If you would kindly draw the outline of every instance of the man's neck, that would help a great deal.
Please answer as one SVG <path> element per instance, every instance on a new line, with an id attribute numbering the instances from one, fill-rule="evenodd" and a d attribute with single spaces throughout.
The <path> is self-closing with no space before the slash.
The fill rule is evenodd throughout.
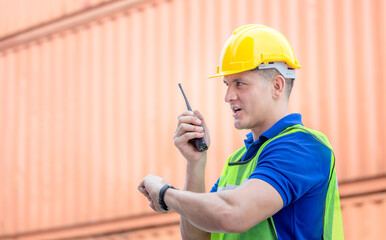
<path id="1" fill-rule="evenodd" d="M 267 120 L 265 123 L 258 127 L 254 129 L 251 129 L 253 136 L 254 141 L 256 141 L 259 137 L 259 136 L 270 128 L 277 122 L 289 114 L 288 109 L 287 111 L 283 111 L 282 113 L 272 116 L 272 118 L 268 119 Z"/>

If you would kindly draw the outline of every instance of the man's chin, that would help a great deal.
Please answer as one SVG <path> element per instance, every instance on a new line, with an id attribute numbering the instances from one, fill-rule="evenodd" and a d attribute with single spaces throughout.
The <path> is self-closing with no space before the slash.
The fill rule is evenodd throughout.
<path id="1" fill-rule="evenodd" d="M 236 120 L 235 119 L 234 126 L 235 128 L 239 130 L 246 129 L 246 127 L 242 124 Z"/>

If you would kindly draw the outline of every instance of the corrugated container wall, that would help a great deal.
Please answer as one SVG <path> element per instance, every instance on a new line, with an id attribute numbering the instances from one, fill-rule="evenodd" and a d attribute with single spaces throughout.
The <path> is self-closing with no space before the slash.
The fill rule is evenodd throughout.
<path id="1" fill-rule="evenodd" d="M 54 21 L 57 21 L 66 17 L 98 7 L 115 0 L 54 0 L 56 1 L 48 0 L 19 0 L 5 1 L 0 1 L 1 16 L 0 14 L 0 37 L 16 34 L 22 31 L 27 31 L 31 28 L 38 28 L 43 25 L 48 24 Z M 135 0 L 131 1 L 135 3 Z"/>
<path id="2" fill-rule="evenodd" d="M 323 132 L 330 138 L 337 157 L 337 171 L 340 184 L 345 232 L 347 239 L 381 239 L 385 234 L 386 148 L 384 142 L 386 135 L 386 81 L 386 68 L 382 66 L 386 59 L 386 3 L 382 0 L 344 0 L 340 1 L 294 0 L 218 0 L 100 1 L 12 1 L 0 0 L 0 239 L 73 239 L 85 237 L 92 239 L 178 239 L 178 215 L 174 213 L 164 215 L 154 214 L 136 188 L 141 178 L 150 173 L 160 175 L 176 186 L 183 187 L 185 174 L 185 162 L 173 145 L 173 137 L 179 112 L 186 110 L 177 82 L 181 82 L 193 107 L 199 109 L 205 117 L 210 128 L 212 141 L 207 168 L 207 187 L 217 180 L 226 157 L 242 144 L 246 132 L 234 130 L 231 112 L 223 100 L 225 88 L 221 79 L 206 79 L 216 71 L 222 45 L 236 27 L 249 23 L 261 23 L 278 29 L 288 38 L 303 68 L 299 70 L 290 103 L 291 112 L 302 112 L 305 125 Z"/>

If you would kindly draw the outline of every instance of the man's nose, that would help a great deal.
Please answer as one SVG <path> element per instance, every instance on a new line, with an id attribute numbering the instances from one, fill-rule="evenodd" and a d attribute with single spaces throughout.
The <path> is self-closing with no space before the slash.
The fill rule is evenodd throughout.
<path id="1" fill-rule="evenodd" d="M 226 100 L 224 101 L 228 103 L 235 100 L 236 100 L 237 96 L 235 92 L 231 87 L 230 85 L 227 89 L 224 100 Z"/>

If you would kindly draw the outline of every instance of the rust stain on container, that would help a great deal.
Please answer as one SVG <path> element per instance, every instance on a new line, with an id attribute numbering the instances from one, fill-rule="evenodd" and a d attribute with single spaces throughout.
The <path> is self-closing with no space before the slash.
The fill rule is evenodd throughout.
<path id="1" fill-rule="evenodd" d="M 337 170 L 345 196 L 362 194 L 350 183 L 360 181 L 360 189 L 366 189 L 367 179 L 384 179 L 386 172 L 386 149 L 382 141 L 386 136 L 385 83 L 386 69 L 382 65 L 386 58 L 386 1 L 371 1 L 284 1 L 221 0 L 119 1 L 39 1 L 40 3 L 1 0 L 0 8 L 0 237 L 12 239 L 31 236 L 37 232 L 150 214 L 151 210 L 136 189 L 138 182 L 148 173 L 160 175 L 181 188 L 185 178 L 185 161 L 175 148 L 172 140 L 179 112 L 186 110 L 177 83 L 182 83 L 192 105 L 203 113 L 211 131 L 212 143 L 207 166 L 207 189 L 217 180 L 224 162 L 231 152 L 243 144 L 245 132 L 235 130 L 230 110 L 223 100 L 225 89 L 220 79 L 207 79 L 216 69 L 222 45 L 236 27 L 249 23 L 261 23 L 278 29 L 288 38 L 303 68 L 299 71 L 290 103 L 291 111 L 302 113 L 305 125 L 322 131 L 330 138 L 337 157 Z M 347 196 L 342 202 L 346 236 L 364 238 L 365 234 L 353 219 L 358 216 L 367 216 L 366 208 L 374 217 L 374 240 L 384 232 L 378 213 L 384 211 L 384 200 L 375 201 L 363 198 L 363 204 L 350 204 Z M 384 191 L 381 181 L 377 180 L 376 192 Z"/>

